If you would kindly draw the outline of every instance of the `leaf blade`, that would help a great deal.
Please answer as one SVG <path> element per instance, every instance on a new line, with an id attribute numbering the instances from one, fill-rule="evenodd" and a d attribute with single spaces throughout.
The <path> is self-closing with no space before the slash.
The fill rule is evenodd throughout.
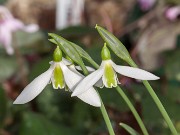
<path id="1" fill-rule="evenodd" d="M 132 128 L 126 124 L 124 123 L 120 123 L 120 126 L 126 130 L 129 134 L 134 135 L 139 135 L 139 133 L 137 132 Z"/>
<path id="2" fill-rule="evenodd" d="M 120 58 L 124 60 L 128 60 L 131 59 L 130 55 L 126 48 L 113 34 L 101 27 L 99 26 L 94 27 L 96 28 L 100 35 L 107 44 L 116 55 Z"/>
<path id="3" fill-rule="evenodd" d="M 71 44 L 70 42 L 58 35 L 53 33 L 49 33 L 49 36 L 53 38 L 57 43 L 57 45 L 59 45 L 63 52 L 68 56 L 76 63 L 81 66 L 83 65 L 83 62 L 80 56 L 76 50 Z M 50 39 L 51 42 L 55 43 L 54 41 Z"/>

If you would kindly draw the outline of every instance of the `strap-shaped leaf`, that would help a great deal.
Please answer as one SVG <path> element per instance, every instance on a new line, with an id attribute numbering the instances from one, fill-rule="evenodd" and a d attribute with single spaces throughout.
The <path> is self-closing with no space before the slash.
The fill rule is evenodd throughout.
<path id="1" fill-rule="evenodd" d="M 55 40 L 50 39 L 50 41 L 54 43 L 59 45 L 63 52 L 68 56 L 76 63 L 81 66 L 82 66 L 83 62 L 82 59 L 79 54 L 76 50 L 71 44 L 69 41 L 56 34 L 52 33 L 49 33 L 49 36 L 53 38 Z"/>
<path id="2" fill-rule="evenodd" d="M 96 29 L 97 29 L 100 35 L 103 39 L 108 45 L 115 54 L 120 58 L 124 60 L 128 60 L 132 58 L 130 57 L 129 53 L 126 48 L 113 34 L 101 27 L 96 25 Z"/>
<path id="3" fill-rule="evenodd" d="M 54 44 L 58 45 L 58 43 L 53 39 L 47 39 Z"/>
<path id="4" fill-rule="evenodd" d="M 126 130 L 130 135 L 139 135 L 139 133 L 132 128 L 126 124 L 122 123 L 120 123 L 120 126 Z"/>
<path id="5" fill-rule="evenodd" d="M 86 51 L 76 44 L 71 42 L 71 44 L 75 47 L 73 48 L 77 48 L 76 49 L 82 58 L 86 59 L 89 63 L 93 64 L 97 69 L 99 66 L 91 57 Z"/>
<path id="6" fill-rule="evenodd" d="M 76 49 L 80 55 L 80 56 L 89 61 L 93 60 L 92 59 L 86 51 L 81 48 L 81 47 L 74 43 L 70 42 L 73 46 L 75 49 L 76 47 Z"/>
<path id="7" fill-rule="evenodd" d="M 71 42 L 70 43 L 77 51 L 81 57 L 85 59 L 92 64 L 93 62 L 93 65 L 97 67 L 98 69 L 99 66 L 90 56 L 86 51 L 76 44 Z M 49 39 L 49 41 L 55 44 L 59 44 L 53 39 Z"/>

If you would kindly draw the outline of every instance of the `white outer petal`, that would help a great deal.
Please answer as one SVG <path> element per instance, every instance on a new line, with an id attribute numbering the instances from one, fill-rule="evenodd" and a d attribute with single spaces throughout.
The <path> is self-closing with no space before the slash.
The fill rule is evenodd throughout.
<path id="1" fill-rule="evenodd" d="M 115 71 L 118 72 L 118 73 L 123 75 L 129 77 L 136 79 L 143 80 L 156 80 L 160 78 L 151 73 L 141 69 L 137 68 L 135 68 L 127 66 L 121 66 L 117 65 L 113 62 L 112 61 L 112 65 Z"/>
<path id="2" fill-rule="evenodd" d="M 91 105 L 96 107 L 100 107 L 101 105 L 101 101 L 99 96 L 95 89 L 92 87 L 85 92 L 77 96 L 79 98 L 83 101 Z"/>
<path id="3" fill-rule="evenodd" d="M 69 65 L 68 68 L 72 71 L 77 74 L 83 78 L 85 77 L 81 74 L 81 73 L 77 71 L 75 65 Z"/>
<path id="4" fill-rule="evenodd" d="M 71 66 L 71 71 L 64 63 L 60 62 L 61 68 L 62 68 L 65 80 L 66 83 L 70 90 L 73 91 L 77 84 L 82 80 L 84 76 L 82 75 L 77 74 L 77 71 L 75 71 L 75 68 Z M 101 106 L 101 102 L 98 94 L 94 88 L 92 87 L 90 88 L 85 92 L 77 96 L 79 98 L 86 103 L 90 104 L 91 105 L 96 107 L 100 107 Z"/>
<path id="5" fill-rule="evenodd" d="M 75 69 L 81 70 L 81 67 L 79 66 L 69 65 L 71 66 L 68 66 L 70 70 L 76 73 L 84 78 L 84 76 Z M 98 79 L 100 80 L 96 82 L 98 83 L 95 83 L 95 86 L 98 87 L 102 88 L 104 86 L 103 83 L 102 79 Z M 93 67 L 92 69 L 94 70 Z M 91 68 L 91 67 L 90 66 L 90 68 Z"/>
<path id="6" fill-rule="evenodd" d="M 102 77 L 104 70 L 104 69 L 100 67 L 100 68 L 86 77 L 81 81 L 75 89 L 72 95 L 72 96 L 76 96 L 81 94 L 88 90 L 91 86 L 92 88 L 94 84 Z"/>
<path id="7" fill-rule="evenodd" d="M 14 104 L 23 104 L 28 102 L 32 100 L 37 96 L 39 95 L 49 82 L 53 72 L 54 68 L 52 65 L 47 71 L 40 75 L 36 78 L 29 84 L 28 84 L 17 98 L 13 103 Z"/>
<path id="8" fill-rule="evenodd" d="M 62 62 L 66 65 L 71 65 L 73 63 L 68 60 L 64 58 L 62 58 Z"/>
<path id="9" fill-rule="evenodd" d="M 94 86 L 98 87 L 103 88 L 104 86 L 102 78 L 100 78 L 95 84 Z"/>
<path id="10" fill-rule="evenodd" d="M 71 91 L 74 89 L 79 82 L 80 81 L 82 80 L 82 77 L 76 73 L 72 71 L 69 69 L 68 68 L 63 62 L 60 62 L 60 65 L 62 69 L 65 81 L 65 82 Z"/>

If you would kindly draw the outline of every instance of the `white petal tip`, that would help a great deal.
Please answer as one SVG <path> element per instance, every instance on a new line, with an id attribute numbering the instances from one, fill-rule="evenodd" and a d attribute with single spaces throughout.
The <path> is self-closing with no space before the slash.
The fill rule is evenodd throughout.
<path id="1" fill-rule="evenodd" d="M 83 93 L 78 91 L 75 91 L 71 94 L 71 97 L 80 96 Z M 83 92 L 84 93 L 84 92 Z"/>
<path id="2" fill-rule="evenodd" d="M 26 104 L 24 102 L 18 101 L 16 100 L 12 103 L 15 104 Z"/>
<path id="3" fill-rule="evenodd" d="M 96 104 L 94 104 L 91 106 L 97 107 L 101 107 L 101 103 L 100 102 Z"/>
<path id="4" fill-rule="evenodd" d="M 160 79 L 160 77 L 153 75 L 154 76 L 150 76 L 147 80 L 156 80 Z M 144 80 L 146 80 L 145 78 Z"/>
<path id="5" fill-rule="evenodd" d="M 71 95 L 71 97 L 74 97 L 79 95 L 75 93 L 77 92 L 73 92 Z"/>
<path id="6" fill-rule="evenodd" d="M 156 80 L 160 79 L 160 77 L 156 76 L 155 79 Z"/>

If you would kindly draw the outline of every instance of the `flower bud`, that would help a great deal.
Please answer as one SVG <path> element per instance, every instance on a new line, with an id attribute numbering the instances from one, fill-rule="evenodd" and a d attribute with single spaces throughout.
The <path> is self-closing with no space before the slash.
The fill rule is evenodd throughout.
<path id="1" fill-rule="evenodd" d="M 60 62 L 62 59 L 62 52 L 59 47 L 58 45 L 57 48 L 54 50 L 53 57 L 54 62 Z"/>
<path id="2" fill-rule="evenodd" d="M 104 43 L 104 47 L 102 48 L 101 55 L 102 60 L 107 60 L 111 59 L 111 55 L 109 50 L 106 45 L 106 43 Z"/>

